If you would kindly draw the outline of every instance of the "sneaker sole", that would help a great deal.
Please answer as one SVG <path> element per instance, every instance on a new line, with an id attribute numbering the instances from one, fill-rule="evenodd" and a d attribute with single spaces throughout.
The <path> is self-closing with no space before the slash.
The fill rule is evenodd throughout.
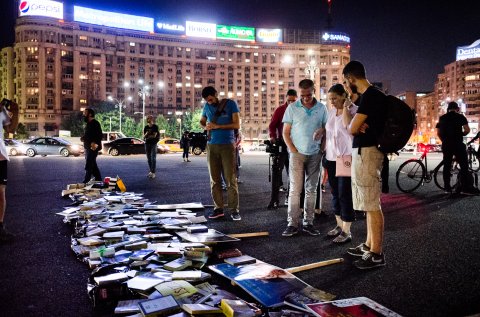
<path id="1" fill-rule="evenodd" d="M 347 239 L 339 241 L 334 241 L 332 240 L 333 243 L 338 244 L 345 244 L 351 242 L 352 240 L 351 238 L 347 238 Z"/>
<path id="2" fill-rule="evenodd" d="M 365 252 L 361 253 L 363 254 L 354 253 L 348 250 L 347 249 L 347 253 L 350 255 L 358 257 L 362 257 L 363 256 Z"/>
<path id="3" fill-rule="evenodd" d="M 212 219 L 217 219 L 225 216 L 223 215 L 225 214 L 221 214 L 221 215 L 210 216 L 207 218 Z"/>
<path id="4" fill-rule="evenodd" d="M 237 218 L 232 216 L 233 217 L 231 217 L 233 221 L 241 221 L 242 218 L 240 217 Z"/>
<path id="5" fill-rule="evenodd" d="M 285 237 L 291 237 L 298 234 L 298 232 L 293 233 L 289 234 L 282 233 L 282 236 Z"/>

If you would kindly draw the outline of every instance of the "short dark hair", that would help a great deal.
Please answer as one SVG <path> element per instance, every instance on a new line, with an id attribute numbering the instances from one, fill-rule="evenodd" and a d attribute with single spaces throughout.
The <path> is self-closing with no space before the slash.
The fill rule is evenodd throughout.
<path id="1" fill-rule="evenodd" d="M 286 95 L 289 96 L 293 96 L 297 97 L 297 91 L 293 89 L 290 89 L 288 90 Z"/>
<path id="2" fill-rule="evenodd" d="M 457 102 L 452 101 L 450 102 L 449 103 L 447 109 L 447 111 L 454 110 L 456 110 L 460 108 Z"/>
<path id="3" fill-rule="evenodd" d="M 91 108 L 86 108 L 85 110 L 87 111 L 88 115 L 94 118 L 95 116 L 95 111 Z"/>
<path id="4" fill-rule="evenodd" d="M 328 93 L 335 93 L 340 96 L 346 96 L 347 94 L 347 93 L 343 85 L 338 83 L 334 85 L 328 90 Z"/>
<path id="5" fill-rule="evenodd" d="M 208 96 L 212 96 L 216 97 L 217 91 L 214 87 L 210 86 L 206 86 L 202 91 L 202 97 L 205 99 L 207 99 Z"/>
<path id="6" fill-rule="evenodd" d="M 314 82 L 310 79 L 304 79 L 299 82 L 299 88 L 304 89 L 314 88 Z"/>
<path id="7" fill-rule="evenodd" d="M 345 76 L 353 76 L 354 78 L 361 79 L 365 79 L 366 77 L 366 73 L 364 65 L 360 62 L 355 60 L 348 62 L 343 69 L 342 74 Z"/>

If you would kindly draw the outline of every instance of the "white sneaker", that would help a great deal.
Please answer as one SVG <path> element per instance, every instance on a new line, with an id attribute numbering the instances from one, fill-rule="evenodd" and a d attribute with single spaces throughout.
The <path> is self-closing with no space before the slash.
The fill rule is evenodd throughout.
<path id="1" fill-rule="evenodd" d="M 149 172 L 147 176 L 149 178 L 151 178 L 153 173 L 151 172 Z"/>
<path id="2" fill-rule="evenodd" d="M 156 177 L 155 174 L 156 173 L 151 173 L 151 176 L 150 176 L 152 179 Z"/>

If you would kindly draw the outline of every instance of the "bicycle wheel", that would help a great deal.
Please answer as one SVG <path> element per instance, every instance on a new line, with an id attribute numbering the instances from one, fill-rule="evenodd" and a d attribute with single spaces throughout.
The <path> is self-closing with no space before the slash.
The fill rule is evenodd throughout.
<path id="1" fill-rule="evenodd" d="M 472 172 L 477 172 L 480 170 L 480 166 L 479 157 L 477 157 L 477 155 L 473 153 L 469 153 L 468 156 L 468 162 L 469 170 L 474 171 Z"/>
<path id="2" fill-rule="evenodd" d="M 419 187 L 422 183 L 425 177 L 426 170 L 424 164 L 419 160 L 409 160 L 400 165 L 397 171 L 396 176 L 396 182 L 397 186 L 402 192 L 409 193 L 413 191 Z"/>
<path id="3" fill-rule="evenodd" d="M 444 179 L 443 178 L 443 174 L 444 162 L 442 161 L 434 170 L 434 181 L 437 186 L 438 187 L 443 190 L 445 189 Z M 457 162 L 453 160 L 450 175 L 450 188 L 452 188 L 452 184 L 456 184 L 457 182 L 459 172 L 460 168 Z"/>

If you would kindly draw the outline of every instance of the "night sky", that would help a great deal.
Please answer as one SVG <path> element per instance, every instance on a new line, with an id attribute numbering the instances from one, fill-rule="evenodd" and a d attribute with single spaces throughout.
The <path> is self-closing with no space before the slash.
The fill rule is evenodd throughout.
<path id="1" fill-rule="evenodd" d="M 368 79 L 372 81 L 391 81 L 392 93 L 407 91 L 431 91 L 438 73 L 442 73 L 445 65 L 455 61 L 456 47 L 469 45 L 480 38 L 480 0 L 434 1 L 388 0 L 332 0 L 333 30 L 348 33 L 351 38 L 351 58 L 362 61 L 366 65 Z M 73 11 L 73 4 L 104 10 L 147 16 L 173 23 L 188 20 L 242 26 L 265 27 L 308 28 L 322 29 L 326 26 L 327 10 L 327 0 L 308 1 L 294 0 L 285 1 L 257 0 L 251 1 L 201 0 L 111 1 L 75 0 L 65 2 L 67 11 Z M 13 26 L 17 8 L 14 0 L 0 0 L 0 20 L 3 24 L 0 28 L 0 47 L 13 44 Z"/>

